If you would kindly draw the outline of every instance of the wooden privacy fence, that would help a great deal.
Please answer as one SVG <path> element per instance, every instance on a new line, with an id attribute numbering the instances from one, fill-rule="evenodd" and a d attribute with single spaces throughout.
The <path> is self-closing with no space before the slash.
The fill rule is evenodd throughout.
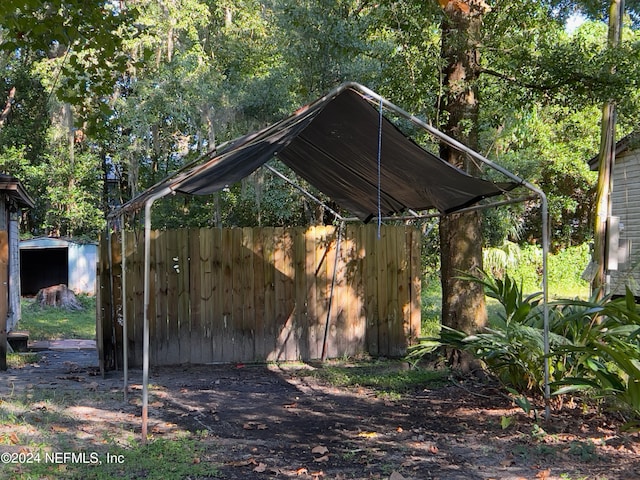
<path id="1" fill-rule="evenodd" d="M 150 360 L 153 365 L 194 363 L 312 360 L 321 358 L 325 347 L 327 359 L 368 353 L 374 356 L 401 356 L 420 333 L 420 231 L 409 227 L 381 226 L 379 238 L 376 225 L 351 225 L 345 227 L 338 243 L 338 227 L 200 229 L 153 231 L 151 239 L 150 300 Z M 98 349 L 106 369 L 122 368 L 122 249 L 119 233 L 103 237 L 100 242 L 98 320 Z M 142 365 L 144 245 L 142 233 L 125 232 L 126 305 L 129 365 Z"/>

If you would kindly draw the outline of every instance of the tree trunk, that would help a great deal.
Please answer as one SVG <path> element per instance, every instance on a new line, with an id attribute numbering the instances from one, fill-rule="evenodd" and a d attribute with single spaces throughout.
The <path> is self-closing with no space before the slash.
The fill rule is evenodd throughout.
<path id="1" fill-rule="evenodd" d="M 443 74 L 445 96 L 442 106 L 441 116 L 446 122 L 444 129 L 447 134 L 474 149 L 478 150 L 478 109 L 477 82 L 479 74 L 479 55 L 477 45 L 479 41 L 482 19 L 489 7 L 481 0 L 470 0 L 466 2 L 455 0 L 446 2 L 442 0 L 444 15 L 442 26 L 442 57 L 445 68 Z M 470 333 L 476 332 L 486 324 L 487 318 L 484 291 L 478 283 L 464 281 L 457 278 L 462 274 L 475 274 L 482 268 L 482 246 L 481 213 L 474 212 L 465 214 L 453 214 L 443 218 L 440 224 L 442 303 L 442 324 Z M 479 173 L 479 166 L 460 152 L 443 145 L 440 152 L 442 158 L 471 174 Z"/>
<path id="2" fill-rule="evenodd" d="M 62 308 L 68 310 L 84 310 L 84 308 L 78 301 L 74 293 L 64 284 L 61 284 L 45 288 L 39 290 L 36 296 L 36 303 L 40 306 L 49 306 Z"/>
<path id="3" fill-rule="evenodd" d="M 611 215 L 611 207 L 610 198 L 612 187 L 612 172 L 615 161 L 616 144 L 615 140 L 616 120 L 616 103 L 611 99 L 603 106 L 601 126 L 601 141 L 599 155 L 599 172 L 596 196 L 596 207 L 594 227 L 594 248 L 592 260 L 596 266 L 595 274 L 591 284 L 592 291 L 597 293 L 598 298 L 603 298 L 607 284 L 607 221 Z M 624 0 L 611 0 L 609 9 L 608 46 L 612 49 L 617 47 L 620 41 L 624 14 Z M 614 64 L 610 70 L 612 74 L 616 72 Z"/>

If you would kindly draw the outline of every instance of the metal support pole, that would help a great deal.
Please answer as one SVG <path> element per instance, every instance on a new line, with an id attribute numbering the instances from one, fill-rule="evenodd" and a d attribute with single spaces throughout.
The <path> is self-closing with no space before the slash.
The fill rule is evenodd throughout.
<path id="1" fill-rule="evenodd" d="M 548 204 L 546 195 L 540 191 L 542 230 L 542 241 L 543 255 L 542 259 L 543 265 L 542 285 L 543 297 L 543 314 L 544 360 L 544 387 L 545 409 L 545 419 L 549 421 L 550 415 L 550 372 L 549 355 L 550 351 L 549 334 L 549 316 L 548 293 L 548 258 L 550 238 L 548 215 Z"/>
<path id="2" fill-rule="evenodd" d="M 144 301 L 143 328 L 143 368 L 142 417 L 142 443 L 145 444 L 147 440 L 148 422 L 148 394 L 149 372 L 149 314 L 150 292 L 150 274 L 151 252 L 151 209 L 153 204 L 156 200 L 165 196 L 172 192 L 168 187 L 148 198 L 145 202 L 144 237 L 144 246 L 145 250 L 144 261 Z"/>
<path id="3" fill-rule="evenodd" d="M 126 291 L 127 287 L 126 278 L 126 244 L 124 215 L 121 215 L 121 263 L 121 287 L 122 309 L 122 326 L 123 332 L 122 336 L 123 340 L 123 399 L 126 404 L 128 401 L 128 333 L 127 312 Z"/>

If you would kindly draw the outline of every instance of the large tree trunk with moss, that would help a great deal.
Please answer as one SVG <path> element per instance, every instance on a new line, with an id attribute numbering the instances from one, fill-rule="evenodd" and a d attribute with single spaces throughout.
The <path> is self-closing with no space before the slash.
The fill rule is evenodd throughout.
<path id="1" fill-rule="evenodd" d="M 445 122 L 444 129 L 447 134 L 476 150 L 478 149 L 478 107 L 477 82 L 480 70 L 478 48 L 482 19 L 488 8 L 482 0 L 450 1 L 440 0 L 444 13 L 442 28 L 442 57 L 445 67 L 443 78 L 445 96 L 442 106 L 441 115 Z M 485 325 L 487 318 L 484 291 L 478 283 L 461 280 L 459 275 L 477 273 L 482 266 L 482 243 L 481 216 L 478 212 L 462 214 L 454 214 L 443 218 L 440 224 L 441 272 L 443 296 L 442 301 L 442 324 L 470 333 L 475 332 Z M 472 159 L 444 145 L 440 151 L 442 158 L 472 174 L 477 174 L 480 168 Z"/>

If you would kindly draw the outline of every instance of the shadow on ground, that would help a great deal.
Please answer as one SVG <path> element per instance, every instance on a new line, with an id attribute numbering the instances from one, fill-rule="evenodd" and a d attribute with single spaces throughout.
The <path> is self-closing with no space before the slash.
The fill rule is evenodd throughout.
<path id="1" fill-rule="evenodd" d="M 151 369 L 149 428 L 152 438 L 171 438 L 186 431 L 198 434 L 199 441 L 206 446 L 204 460 L 218 465 L 219 478 L 230 479 L 264 478 L 329 479 L 520 479 L 587 478 L 626 479 L 639 477 L 637 436 L 619 434 L 606 418 L 596 415 L 571 412 L 555 416 L 550 424 L 539 423 L 516 408 L 492 386 L 463 382 L 432 387 L 425 385 L 406 395 L 386 395 L 368 388 L 339 388 L 320 381 L 311 367 L 299 364 L 292 366 L 260 365 L 188 366 Z M 121 372 L 109 372 L 104 379 L 98 373 L 95 351 L 49 351 L 41 353 L 38 361 L 3 374 L 0 390 L 3 399 L 23 398 L 24 412 L 7 411 L 7 402 L 0 403 L 4 433 L 9 436 L 12 415 L 16 421 L 18 437 L 22 443 L 46 430 L 53 443 L 59 433 L 67 433 L 64 448 L 84 448 L 109 441 L 124 445 L 140 436 L 141 371 L 131 371 L 128 401 L 124 401 Z M 376 368 L 388 369 L 388 362 Z M 20 443 L 6 448 L 20 449 Z"/>

